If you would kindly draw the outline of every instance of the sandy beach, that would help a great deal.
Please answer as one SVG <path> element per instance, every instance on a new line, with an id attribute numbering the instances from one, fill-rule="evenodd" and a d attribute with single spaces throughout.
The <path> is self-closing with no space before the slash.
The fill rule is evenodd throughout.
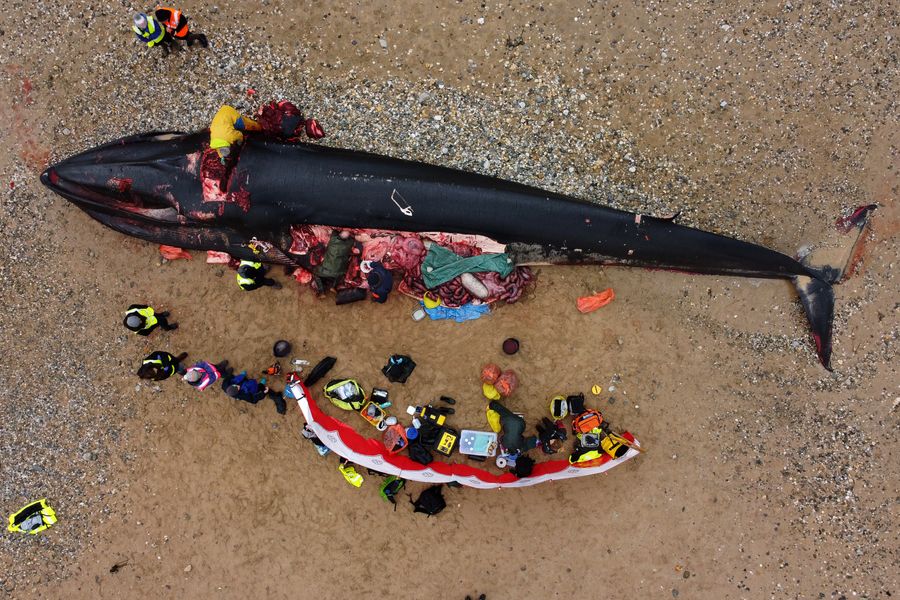
<path id="1" fill-rule="evenodd" d="M 563 598 L 581 595 L 705 599 L 887 599 L 898 594 L 898 290 L 898 69 L 900 14 L 890 3 L 746 2 L 363 3 L 187 2 L 181 7 L 212 44 L 168 55 L 139 46 L 129 28 L 135 5 L 43 0 L 0 12 L 0 172 L 4 178 L 0 215 L 0 503 L 6 515 L 44 496 L 58 512 L 59 524 L 37 536 L 0 535 L 0 598 L 466 598 Z M 229 269 L 194 260 L 163 261 L 156 246 L 106 229 L 38 182 L 47 164 L 132 132 L 201 130 L 223 102 L 249 112 L 270 97 L 291 99 L 326 128 L 323 143 L 484 173 L 643 214 L 681 213 L 678 221 L 789 253 L 835 238 L 834 221 L 862 204 L 878 204 L 854 275 L 836 288 L 833 373 L 818 364 L 802 308 L 788 281 L 721 277 L 609 267 L 537 267 L 535 285 L 521 301 L 468 324 L 411 320 L 414 301 L 395 293 L 386 304 L 335 305 L 273 270 L 285 289 L 240 292 Z M 299 433 L 304 421 L 295 405 L 282 417 L 268 400 L 254 406 L 232 400 L 217 389 L 199 393 L 173 378 L 156 384 L 136 378 L 141 358 L 158 348 L 257 372 L 272 363 L 271 344 L 282 337 L 294 343 L 294 357 L 339 359 L 334 372 L 390 389 L 396 411 L 446 394 L 457 399 L 456 427 L 486 428 L 478 371 L 488 361 L 516 370 L 522 384 L 508 404 L 535 425 L 553 395 L 583 392 L 615 425 L 633 432 L 649 451 L 607 474 L 513 490 L 446 489 L 447 510 L 433 518 L 413 513 L 405 493 L 395 510 L 377 495 L 380 478 L 368 475 L 360 490 L 345 484 L 333 455 L 322 459 Z M 135 301 L 170 310 L 180 329 L 140 338 L 122 328 L 122 313 Z M 407 384 L 388 384 L 379 369 L 393 353 L 410 354 L 419 365 Z M 616 301 L 590 315 L 577 312 L 576 298 L 611 286 Z M 512 335 L 523 343 L 517 356 L 503 356 L 500 343 Z"/>

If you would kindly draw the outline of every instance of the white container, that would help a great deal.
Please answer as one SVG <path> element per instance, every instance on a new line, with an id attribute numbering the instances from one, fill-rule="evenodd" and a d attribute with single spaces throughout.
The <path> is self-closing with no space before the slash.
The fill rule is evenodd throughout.
<path id="1" fill-rule="evenodd" d="M 459 276 L 461 285 L 473 295 L 480 299 L 485 299 L 489 296 L 489 292 L 486 286 L 478 279 L 470 273 L 464 273 Z"/>

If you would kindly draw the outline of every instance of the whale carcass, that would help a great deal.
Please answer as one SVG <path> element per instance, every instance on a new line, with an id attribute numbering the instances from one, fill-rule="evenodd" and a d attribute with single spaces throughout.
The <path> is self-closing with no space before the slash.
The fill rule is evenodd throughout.
<path id="1" fill-rule="evenodd" d="M 224 184 L 205 175 L 201 166 L 209 156 L 207 131 L 191 133 L 149 133 L 123 138 L 87 151 L 51 166 L 40 176 L 43 183 L 105 225 L 123 233 L 157 243 L 191 249 L 224 252 L 238 258 L 254 258 L 248 245 L 253 239 L 266 241 L 263 261 L 300 266 L 303 260 L 290 252 L 297 226 L 309 225 L 422 234 L 432 232 L 478 236 L 500 243 L 516 264 L 609 264 L 709 274 L 792 279 L 809 321 L 820 361 L 829 368 L 834 300 L 832 285 L 843 276 L 843 267 L 798 260 L 765 247 L 678 224 L 671 220 L 626 212 L 509 181 L 455 169 L 321 145 L 248 137 Z M 863 206 L 841 223 L 858 238 L 873 206 Z"/>

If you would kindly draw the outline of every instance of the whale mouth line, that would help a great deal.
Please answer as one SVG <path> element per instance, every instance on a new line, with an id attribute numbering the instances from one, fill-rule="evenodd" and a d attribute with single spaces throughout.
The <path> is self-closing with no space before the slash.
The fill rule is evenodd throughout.
<path id="1" fill-rule="evenodd" d="M 145 201 L 134 193 L 129 193 L 127 201 L 113 198 L 108 195 L 109 189 L 91 185 L 77 184 L 60 177 L 52 166 L 42 173 L 41 178 L 42 183 L 58 194 L 82 208 L 94 212 L 100 212 L 113 216 L 151 221 L 157 224 L 185 225 L 176 208 L 169 206 L 144 206 Z"/>

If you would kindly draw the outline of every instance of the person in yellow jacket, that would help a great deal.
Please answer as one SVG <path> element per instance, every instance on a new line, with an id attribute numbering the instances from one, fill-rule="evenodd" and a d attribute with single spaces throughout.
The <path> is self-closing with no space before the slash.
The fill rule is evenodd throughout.
<path id="1" fill-rule="evenodd" d="M 177 323 L 169 323 L 167 319 L 169 312 L 157 312 L 151 307 L 147 305 L 131 304 L 125 314 L 123 323 L 126 328 L 141 336 L 147 336 L 158 327 L 168 331 L 177 329 Z"/>
<path id="2" fill-rule="evenodd" d="M 213 118 L 210 128 L 210 148 L 217 150 L 221 162 L 225 164 L 231 155 L 234 146 L 239 145 L 244 141 L 244 131 L 260 131 L 261 127 L 256 121 L 244 116 L 232 106 L 223 105 Z"/>
<path id="3" fill-rule="evenodd" d="M 149 48 L 159 46 L 163 51 L 165 56 L 169 54 L 170 48 L 173 43 L 173 39 L 166 29 L 154 16 L 143 13 L 138 13 L 133 16 L 133 24 L 132 28 L 138 40 L 143 43 Z"/>

